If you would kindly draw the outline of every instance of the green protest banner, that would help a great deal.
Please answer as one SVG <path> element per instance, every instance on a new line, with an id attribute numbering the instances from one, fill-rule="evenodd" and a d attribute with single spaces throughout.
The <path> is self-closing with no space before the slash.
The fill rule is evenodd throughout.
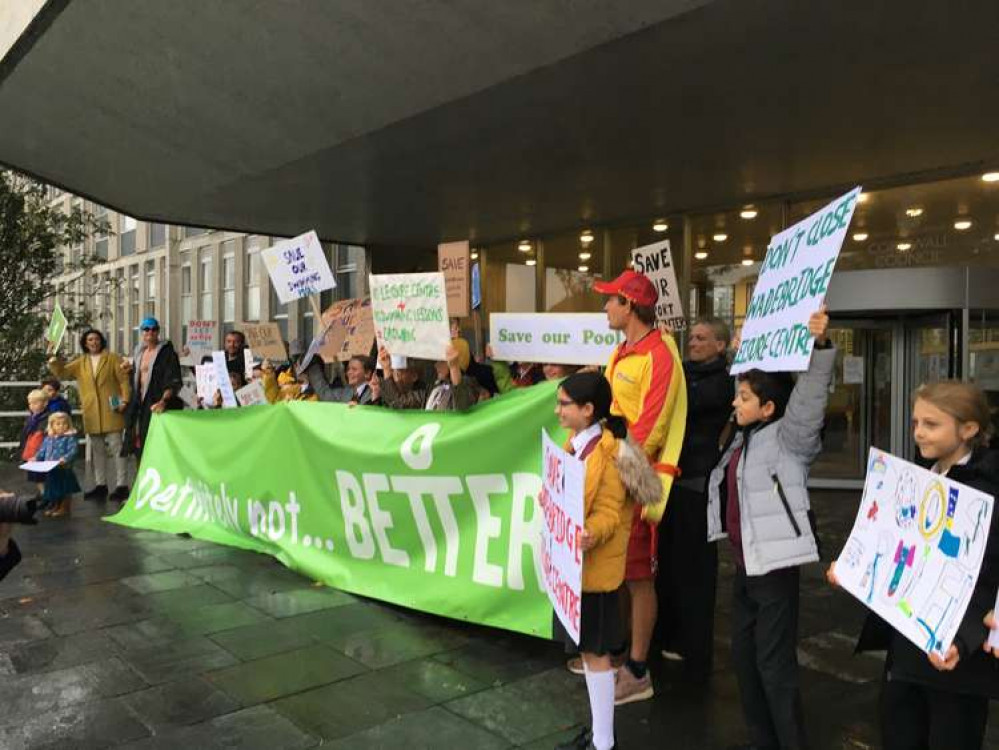
<path id="1" fill-rule="evenodd" d="M 552 614 L 539 569 L 542 516 L 535 500 L 541 489 L 541 428 L 559 441 L 564 437 L 553 412 L 555 383 L 546 383 L 486 402 L 465 413 L 406 411 L 296 401 L 257 408 L 204 412 L 171 412 L 155 415 L 129 502 L 110 521 L 124 526 L 176 533 L 272 555 L 289 567 L 339 589 L 440 615 L 548 638 Z"/>
<path id="2" fill-rule="evenodd" d="M 68 325 L 68 322 L 60 306 L 57 302 L 54 307 L 53 313 L 45 334 L 45 340 L 50 344 L 50 351 L 54 352 L 58 350 Z"/>

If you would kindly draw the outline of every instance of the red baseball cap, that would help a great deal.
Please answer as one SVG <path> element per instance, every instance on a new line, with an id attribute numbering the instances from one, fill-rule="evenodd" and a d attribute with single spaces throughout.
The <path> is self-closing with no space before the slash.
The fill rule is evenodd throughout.
<path id="1" fill-rule="evenodd" d="M 658 294 L 652 282 L 644 275 L 632 270 L 626 270 L 611 282 L 595 282 L 593 287 L 596 292 L 606 295 L 621 295 L 634 304 L 645 306 L 654 306 L 658 300 Z"/>

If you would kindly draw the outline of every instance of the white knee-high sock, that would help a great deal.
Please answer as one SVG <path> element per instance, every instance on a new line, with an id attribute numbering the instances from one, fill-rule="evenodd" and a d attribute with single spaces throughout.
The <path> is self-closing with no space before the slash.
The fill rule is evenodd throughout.
<path id="1" fill-rule="evenodd" d="M 614 746 L 615 675 L 612 670 L 597 672 L 586 669 L 585 676 L 591 709 L 593 744 L 597 750 L 611 750 Z"/>

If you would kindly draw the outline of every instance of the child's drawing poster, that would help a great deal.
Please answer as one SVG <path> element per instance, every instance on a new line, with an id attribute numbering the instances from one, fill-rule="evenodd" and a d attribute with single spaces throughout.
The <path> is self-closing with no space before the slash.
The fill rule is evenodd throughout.
<path id="1" fill-rule="evenodd" d="M 980 571 L 995 501 L 993 497 L 871 447 L 864 492 L 854 526 L 834 568 L 839 584 L 925 652 L 943 654 L 949 648 L 966 610 Z"/>

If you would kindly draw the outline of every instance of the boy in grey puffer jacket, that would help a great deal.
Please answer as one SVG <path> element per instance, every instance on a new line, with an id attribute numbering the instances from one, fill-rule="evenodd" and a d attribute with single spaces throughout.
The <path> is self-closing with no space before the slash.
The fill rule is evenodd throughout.
<path id="1" fill-rule="evenodd" d="M 829 322 L 824 308 L 810 317 L 809 329 L 816 340 L 809 369 L 794 381 L 788 373 L 745 372 L 738 376 L 738 391 L 733 405 L 739 429 L 708 480 L 708 526 L 710 542 L 728 536 L 738 565 L 733 583 L 732 652 L 743 710 L 753 748 L 806 748 L 796 654 L 799 604 L 799 565 L 819 560 L 815 536 L 811 525 L 807 489 L 808 468 L 821 451 L 821 432 L 836 355 L 825 333 Z"/>

